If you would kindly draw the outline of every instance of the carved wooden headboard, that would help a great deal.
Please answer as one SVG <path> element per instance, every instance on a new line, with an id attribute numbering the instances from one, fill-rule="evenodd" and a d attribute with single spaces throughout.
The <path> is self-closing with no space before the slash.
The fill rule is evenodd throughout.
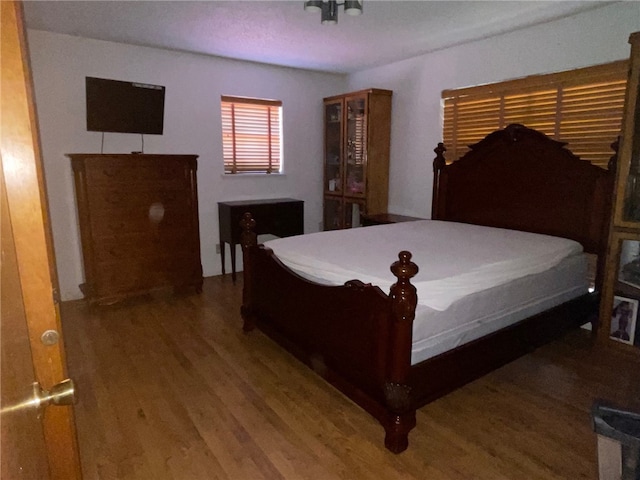
<path id="1" fill-rule="evenodd" d="M 587 253 L 603 254 L 606 248 L 613 187 L 614 167 L 606 170 L 580 159 L 564 147 L 566 143 L 556 141 L 537 131 L 518 124 L 512 124 L 504 129 L 492 133 L 471 147 L 470 151 L 452 164 L 446 165 L 442 143 L 435 149 L 432 218 L 541 233 L 573 239 L 581 243 Z"/>

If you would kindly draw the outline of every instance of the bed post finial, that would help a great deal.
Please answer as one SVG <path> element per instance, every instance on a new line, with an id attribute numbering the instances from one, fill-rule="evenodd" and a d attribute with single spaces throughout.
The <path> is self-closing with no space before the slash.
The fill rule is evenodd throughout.
<path id="1" fill-rule="evenodd" d="M 619 151 L 620 139 L 619 135 L 614 142 L 610 144 L 610 146 L 614 153 L 610 158 L 608 162 L 607 168 L 613 177 L 617 169 L 617 164 Z"/>
<path id="2" fill-rule="evenodd" d="M 434 150 L 436 154 L 433 164 L 434 173 L 442 169 L 446 164 L 446 160 L 444 154 L 447 150 L 443 143 L 441 141 Z"/>
<path id="3" fill-rule="evenodd" d="M 436 156 L 433 162 L 433 175 L 432 198 L 432 207 L 431 218 L 435 220 L 439 218 L 440 209 L 439 200 L 442 195 L 443 184 L 442 184 L 446 162 L 444 155 L 447 149 L 441 141 L 434 150 Z"/>
<path id="4" fill-rule="evenodd" d="M 240 236 L 240 242 L 243 254 L 243 302 L 241 308 L 241 315 L 244 321 L 243 330 L 246 332 L 252 331 L 255 325 L 253 312 L 251 307 L 252 291 L 254 279 L 253 274 L 253 267 L 251 259 L 251 249 L 257 245 L 257 235 L 255 231 L 256 222 L 252 217 L 251 213 L 245 212 L 239 226 L 243 229 Z"/>
<path id="5" fill-rule="evenodd" d="M 257 235 L 255 232 L 255 227 L 256 223 L 252 216 L 250 212 L 245 212 L 241 221 L 240 222 L 240 226 L 242 230 L 240 237 L 240 242 L 243 249 L 247 247 L 257 245 Z"/>
<path id="6" fill-rule="evenodd" d="M 390 413 L 384 425 L 385 429 L 385 446 L 394 453 L 400 453 L 408 447 L 408 433 L 416 425 L 415 408 L 411 399 L 411 387 L 407 383 L 411 366 L 411 352 L 413 323 L 417 301 L 416 288 L 410 283 L 410 279 L 418 273 L 418 266 L 411 261 L 412 254 L 407 251 L 400 251 L 398 260 L 391 265 L 391 270 L 398 280 L 390 289 L 390 296 L 392 304 L 392 314 L 391 337 L 389 347 L 391 349 L 389 369 L 386 376 L 384 394 Z"/>
<path id="7" fill-rule="evenodd" d="M 398 278 L 398 282 L 392 286 L 392 295 L 394 287 L 407 286 L 411 289 L 415 295 L 416 288 L 410 283 L 410 279 L 418 273 L 419 269 L 415 263 L 411 262 L 412 254 L 408 251 L 402 251 L 398 253 L 399 260 L 393 263 L 390 268 L 393 274 Z"/>

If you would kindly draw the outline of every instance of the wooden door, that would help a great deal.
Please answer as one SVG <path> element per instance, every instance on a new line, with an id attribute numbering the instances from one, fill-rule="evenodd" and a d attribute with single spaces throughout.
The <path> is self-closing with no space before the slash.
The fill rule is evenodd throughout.
<path id="1" fill-rule="evenodd" d="M 1 319 L 2 403 L 0 413 L 2 478 L 25 478 L 80 479 L 81 473 L 72 405 L 39 407 L 33 380 L 47 392 L 67 378 L 60 319 L 57 301 L 57 285 L 39 143 L 21 2 L 1 1 L 2 28 L 0 45 L 2 62 L 1 85 L 1 134 L 2 268 L 2 315 Z"/>

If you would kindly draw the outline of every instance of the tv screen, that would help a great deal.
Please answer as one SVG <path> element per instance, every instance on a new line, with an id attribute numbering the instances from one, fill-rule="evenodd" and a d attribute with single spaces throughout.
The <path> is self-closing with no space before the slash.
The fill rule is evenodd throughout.
<path id="1" fill-rule="evenodd" d="M 165 87 L 155 85 L 90 77 L 86 77 L 86 95 L 87 131 L 151 134 L 163 134 Z"/>

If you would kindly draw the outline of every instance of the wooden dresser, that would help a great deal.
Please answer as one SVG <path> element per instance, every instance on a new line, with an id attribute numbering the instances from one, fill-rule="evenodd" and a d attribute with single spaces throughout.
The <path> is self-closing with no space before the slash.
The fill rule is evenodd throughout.
<path id="1" fill-rule="evenodd" d="M 80 287 L 88 301 L 106 304 L 165 286 L 180 288 L 193 287 L 199 292 L 203 283 L 200 249 L 197 190 L 197 155 L 111 154 L 67 154 L 71 159 L 73 169 L 84 265 L 85 281 Z"/>

